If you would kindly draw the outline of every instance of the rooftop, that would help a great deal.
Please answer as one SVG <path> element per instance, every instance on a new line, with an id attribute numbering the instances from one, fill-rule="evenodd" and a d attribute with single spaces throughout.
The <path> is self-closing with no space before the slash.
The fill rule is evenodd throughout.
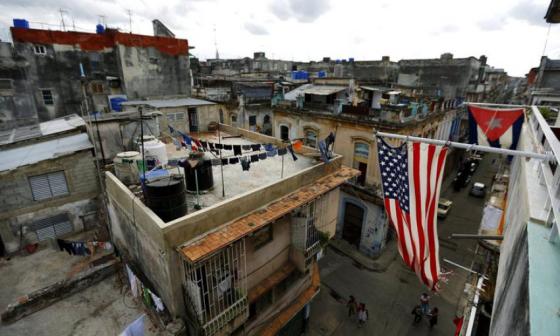
<path id="1" fill-rule="evenodd" d="M 81 127 L 85 127 L 85 123 L 83 119 L 75 114 L 74 114 L 40 123 L 35 125 L 19 127 L 8 131 L 4 131 L 0 132 L 0 146 L 17 142 L 65 132 L 77 129 Z"/>
<path id="2" fill-rule="evenodd" d="M 311 201 L 321 195 L 337 187 L 349 179 L 358 175 L 358 171 L 354 169 L 346 167 L 342 167 L 341 169 L 319 179 L 313 183 L 300 188 L 280 199 L 268 204 L 257 210 L 226 225 L 220 229 L 205 236 L 201 239 L 183 247 L 181 250 L 185 258 L 192 262 L 196 262 L 208 255 L 259 229 L 271 222 L 280 218 L 289 213 L 293 210 Z"/>
<path id="3" fill-rule="evenodd" d="M 155 108 L 180 107 L 185 106 L 194 106 L 211 105 L 215 105 L 215 103 L 208 101 L 200 99 L 192 98 L 177 98 L 173 99 L 164 99 L 142 100 L 137 100 L 127 101 L 120 104 L 127 106 L 146 105 Z"/>
<path id="4" fill-rule="evenodd" d="M 0 151 L 0 172 L 12 170 L 22 166 L 33 164 L 46 160 L 52 159 L 84 150 L 94 148 L 89 139 L 88 134 L 82 133 L 68 136 L 42 142 L 32 143 L 19 147 Z"/>
<path id="5" fill-rule="evenodd" d="M 207 191 L 202 191 L 200 195 L 200 205 L 204 208 L 244 193 L 249 192 L 265 185 L 276 182 L 286 177 L 313 166 L 317 163 L 317 159 L 297 153 L 297 159 L 295 162 L 289 152 L 285 155 L 271 157 L 251 163 L 249 171 L 243 171 L 240 163 L 223 165 L 223 184 L 226 196 L 222 196 L 222 172 L 219 165 L 212 168 L 214 187 Z M 245 137 L 233 137 L 231 133 L 221 132 L 221 143 L 225 145 L 249 145 L 258 143 Z M 183 148 L 178 151 L 174 144 L 167 144 L 168 158 L 179 160 L 188 158 L 188 152 Z M 216 143 L 220 142 L 217 132 L 207 132 L 198 134 L 198 140 Z M 196 194 L 188 194 L 189 213 L 193 210 L 191 205 L 196 204 Z M 257 151 L 242 151 L 242 156 L 248 156 L 267 152 L 262 147 Z M 228 159 L 236 157 L 232 150 L 222 150 L 222 158 Z M 204 159 L 219 159 L 219 155 L 206 151 Z M 177 173 L 177 168 L 171 168 L 170 172 Z M 179 171 L 182 175 L 184 170 L 180 167 Z"/>

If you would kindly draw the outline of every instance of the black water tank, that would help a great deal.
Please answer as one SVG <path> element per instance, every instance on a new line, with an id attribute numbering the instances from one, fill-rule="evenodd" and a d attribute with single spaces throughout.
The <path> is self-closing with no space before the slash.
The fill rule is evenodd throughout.
<path id="1" fill-rule="evenodd" d="M 164 178 L 146 183 L 145 186 L 145 204 L 165 222 L 167 222 L 183 216 L 188 213 L 187 212 L 186 189 L 182 177 L 174 174 L 173 176 Z"/>
<path id="2" fill-rule="evenodd" d="M 212 165 L 210 160 L 203 160 L 198 163 L 193 169 L 187 160 L 183 165 L 185 172 L 185 178 L 187 186 L 187 190 L 192 192 L 196 192 L 196 177 L 198 180 L 198 188 L 199 192 L 208 190 L 212 188 L 214 184 L 213 178 L 213 174 Z"/>

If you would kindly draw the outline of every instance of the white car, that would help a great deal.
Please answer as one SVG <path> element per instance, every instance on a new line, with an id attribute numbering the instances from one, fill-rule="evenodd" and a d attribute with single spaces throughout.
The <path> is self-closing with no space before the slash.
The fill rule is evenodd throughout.
<path id="1" fill-rule="evenodd" d="M 444 198 L 440 198 L 438 204 L 437 214 L 438 218 L 445 218 L 447 215 L 453 203 L 453 202 L 449 200 Z"/>

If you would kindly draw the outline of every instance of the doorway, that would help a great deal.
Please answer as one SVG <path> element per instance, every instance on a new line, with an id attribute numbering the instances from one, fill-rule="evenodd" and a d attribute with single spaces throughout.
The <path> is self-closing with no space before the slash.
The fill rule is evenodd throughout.
<path id="1" fill-rule="evenodd" d="M 358 162 L 358 167 L 357 167 L 361 174 L 356 178 L 357 185 L 358 184 L 364 186 L 365 184 L 367 169 L 367 164 L 362 162 Z"/>
<path id="2" fill-rule="evenodd" d="M 198 122 L 197 109 L 195 108 L 188 108 L 189 124 L 189 132 L 197 132 L 199 131 Z"/>
<path id="3" fill-rule="evenodd" d="M 281 125 L 280 128 L 280 136 L 282 140 L 288 141 L 289 139 L 289 127 L 285 125 Z"/>
<path id="4" fill-rule="evenodd" d="M 345 205 L 344 217 L 342 237 L 351 244 L 359 247 L 361 236 L 362 226 L 364 215 L 364 209 L 350 202 L 346 202 Z"/>

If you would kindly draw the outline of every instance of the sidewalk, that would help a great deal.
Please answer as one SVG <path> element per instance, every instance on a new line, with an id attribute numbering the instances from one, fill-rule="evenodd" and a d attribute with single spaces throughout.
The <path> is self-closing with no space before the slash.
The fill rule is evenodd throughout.
<path id="1" fill-rule="evenodd" d="M 395 240 L 392 240 L 386 244 L 383 252 L 379 257 L 375 258 L 367 256 L 362 253 L 354 246 L 342 239 L 334 239 L 329 242 L 329 246 L 334 250 L 347 256 L 362 267 L 370 271 L 377 272 L 385 272 L 398 255 L 398 252 Z"/>

